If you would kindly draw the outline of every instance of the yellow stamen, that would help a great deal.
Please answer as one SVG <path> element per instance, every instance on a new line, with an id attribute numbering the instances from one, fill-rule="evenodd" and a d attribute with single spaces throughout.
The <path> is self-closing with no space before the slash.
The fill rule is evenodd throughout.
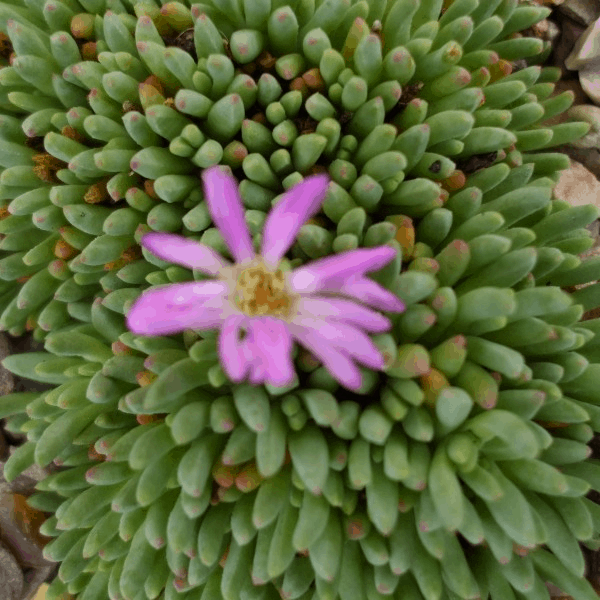
<path id="1" fill-rule="evenodd" d="M 250 316 L 269 315 L 289 317 L 292 307 L 292 299 L 286 292 L 284 275 L 281 268 L 274 272 L 268 270 L 262 261 L 256 261 L 249 267 L 243 270 L 238 277 L 234 295 L 234 302 L 241 311 Z"/>

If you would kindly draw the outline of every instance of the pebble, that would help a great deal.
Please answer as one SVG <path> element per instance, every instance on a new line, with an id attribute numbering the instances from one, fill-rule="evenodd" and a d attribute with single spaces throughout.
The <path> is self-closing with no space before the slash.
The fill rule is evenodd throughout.
<path id="1" fill-rule="evenodd" d="M 3 366 L 0 364 L 0 396 L 2 396 L 12 392 L 14 388 L 14 375 Z M 12 354 L 11 347 L 6 335 L 2 334 L 0 336 L 0 361 Z"/>
<path id="2" fill-rule="evenodd" d="M 17 511 L 19 502 L 15 502 L 15 497 L 20 500 L 20 495 L 5 492 L 0 495 L 0 541 L 9 547 L 22 567 L 43 567 L 53 564 L 43 558 L 43 547 L 39 538 L 25 520 L 21 518 Z"/>
<path id="3" fill-rule="evenodd" d="M 592 23 L 600 14 L 600 0 L 567 0 L 561 4 L 559 10 L 561 13 L 586 26 Z"/>
<path id="4" fill-rule="evenodd" d="M 22 570 L 14 556 L 6 546 L 0 543 L 0 590 L 2 590 L 2 600 L 21 600 L 24 586 L 24 580 Z"/>
<path id="5" fill-rule="evenodd" d="M 600 40 L 600 18 L 591 23 L 576 42 L 571 52 L 565 60 L 565 66 L 570 70 L 580 70 L 596 60 L 600 57 L 600 47 L 598 43 Z"/>

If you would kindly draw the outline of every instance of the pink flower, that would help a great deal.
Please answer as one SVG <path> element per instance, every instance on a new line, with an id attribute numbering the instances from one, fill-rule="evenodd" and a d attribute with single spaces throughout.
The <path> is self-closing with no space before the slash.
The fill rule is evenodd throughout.
<path id="1" fill-rule="evenodd" d="M 391 326 L 389 319 L 364 305 L 369 305 L 381 311 L 402 312 L 405 307 L 398 297 L 366 277 L 366 272 L 380 269 L 395 257 L 396 250 L 387 246 L 349 251 L 314 261 L 287 272 L 277 268 L 305 221 L 317 213 L 325 197 L 329 182 L 326 175 L 310 176 L 287 191 L 270 212 L 264 224 L 261 255 L 255 253 L 234 178 L 216 165 L 202 173 L 207 206 L 235 261 L 233 265 L 211 248 L 181 236 L 164 233 L 148 233 L 142 237 L 141 244 L 159 258 L 214 276 L 212 280 L 180 283 L 147 290 L 138 298 L 127 315 L 127 326 L 134 333 L 144 335 L 165 335 L 188 329 L 204 330 L 220 328 L 218 347 L 223 369 L 232 381 L 238 383 L 247 378 L 254 386 L 266 382 L 275 386 L 289 385 L 294 379 L 295 372 L 291 357 L 293 339 L 297 341 L 319 359 L 337 381 L 351 390 L 360 388 L 362 379 L 354 360 L 375 370 L 384 368 L 384 358 L 365 332 L 387 332 Z"/>

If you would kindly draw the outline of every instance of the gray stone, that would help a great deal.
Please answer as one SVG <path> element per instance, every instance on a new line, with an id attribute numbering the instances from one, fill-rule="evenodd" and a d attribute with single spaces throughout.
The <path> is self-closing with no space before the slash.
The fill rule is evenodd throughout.
<path id="1" fill-rule="evenodd" d="M 568 596 L 568 594 L 564 592 L 559 588 L 553 584 L 548 582 L 547 581 L 546 586 L 547 588 L 550 593 L 552 598 L 555 598 Z"/>
<path id="2" fill-rule="evenodd" d="M 10 342 L 13 349 L 12 352 L 13 354 L 28 352 L 43 351 L 44 349 L 45 342 L 39 342 L 34 339 L 32 334 L 28 332 L 21 336 L 17 337 L 10 337 Z"/>
<path id="3" fill-rule="evenodd" d="M 42 584 L 47 581 L 49 576 L 58 566 L 53 564 L 45 567 L 25 571 L 24 576 L 24 586 L 21 598 L 20 600 L 32 600 L 36 595 L 36 593 Z"/>
<path id="4" fill-rule="evenodd" d="M 558 40 L 561 34 L 561 30 L 559 26 L 553 21 L 549 19 L 545 19 L 546 26 L 547 28 L 544 37 L 544 39 L 550 40 L 554 45 Z"/>
<path id="5" fill-rule="evenodd" d="M 7 525 L 5 519 L 7 510 L 4 510 L 4 517 L 0 516 L 0 540 L 8 538 L 7 542 L 14 550 L 10 552 L 22 575 L 22 588 L 20 595 L 16 596 L 17 600 L 33 600 L 39 587 L 57 570 L 59 565 L 44 560 L 36 541 L 30 539 L 27 544 L 23 543 L 23 539 L 19 532 L 25 535 L 21 530 L 17 522 L 12 517 L 12 525 Z M 29 469 L 9 483 L 5 481 L 2 475 L 4 463 L 0 463 L 0 505 L 6 508 L 14 494 L 28 496 L 34 491 L 37 481 L 47 475 L 44 469 L 37 467 L 38 471 Z M 5 588 L 3 580 L 2 570 L 0 566 L 0 600 L 8 600 L 3 593 Z M 10 446 L 10 455 L 17 449 Z M 0 555 L 0 565 L 4 562 L 4 558 Z M 24 558 L 24 565 L 18 562 Z M 35 567 L 32 563 L 36 563 Z"/>
<path id="6" fill-rule="evenodd" d="M 16 559 L 7 547 L 0 543 L 0 589 L 2 592 L 2 600 L 21 600 L 24 587 L 24 580 L 22 570 Z"/>
<path id="7" fill-rule="evenodd" d="M 560 174 L 559 180 L 554 189 L 554 196 L 559 199 L 567 202 L 572 206 L 581 206 L 589 204 L 600 205 L 600 183 L 594 175 L 582 165 L 575 161 L 571 161 L 571 165 L 569 169 L 563 170 Z"/>
<path id="8" fill-rule="evenodd" d="M 562 69 L 562 77 L 569 76 L 568 68 L 565 64 L 566 59 L 571 53 L 575 45 L 585 31 L 585 27 L 565 16 L 561 20 L 560 24 L 561 34 L 554 46 L 552 56 L 552 64 Z"/>
<path id="9" fill-rule="evenodd" d="M 9 443 L 5 436 L 1 426 L 0 427 L 0 461 L 6 461 L 9 456 Z"/>
<path id="10" fill-rule="evenodd" d="M 14 515 L 14 503 L 12 493 L 6 491 L 0 494 L 0 541 L 8 547 L 16 558 L 22 567 L 45 567 L 53 564 L 43 558 L 43 548 L 30 538 L 18 525 Z"/>
<path id="11" fill-rule="evenodd" d="M 561 13 L 585 26 L 591 24 L 600 14 L 600 0 L 566 0 L 558 9 Z"/>
<path id="12" fill-rule="evenodd" d="M 22 476 L 26 477 L 31 480 L 35 482 L 41 481 L 46 478 L 50 474 L 45 470 L 46 469 L 34 464 L 23 472 Z"/>
<path id="13" fill-rule="evenodd" d="M 39 342 L 34 339 L 31 333 L 27 333 L 22 336 L 9 338 L 12 349 L 11 354 L 20 354 L 30 352 L 44 351 L 44 342 Z M 44 391 L 57 386 L 52 384 L 48 384 L 24 378 L 18 376 L 14 376 L 14 391 Z"/>
<path id="14" fill-rule="evenodd" d="M 552 148 L 553 152 L 560 152 L 566 154 L 572 159 L 582 164 L 600 180 L 600 151 L 596 148 L 590 148 L 584 149 L 578 148 L 572 145 L 563 145 Z"/>
<path id="15" fill-rule="evenodd" d="M 5 494 L 9 495 L 13 493 L 16 493 L 28 496 L 34 492 L 38 479 L 32 477 L 31 468 L 19 475 L 10 483 L 6 482 L 3 475 L 5 460 L 0 463 L 0 498 Z M 9 457 L 18 449 L 11 445 L 8 449 Z M 41 478 L 45 478 L 46 474 L 45 475 Z"/>
<path id="16" fill-rule="evenodd" d="M 14 388 L 14 378 L 13 374 L 0 364 L 0 396 L 8 394 L 12 392 Z M 0 361 L 12 354 L 11 347 L 8 337 L 4 333 L 0 333 Z"/>
<path id="17" fill-rule="evenodd" d="M 45 467 L 41 467 L 35 464 L 31 466 L 18 476 L 8 485 L 13 493 L 25 493 L 25 495 L 32 493 L 37 482 L 41 481 L 52 474 L 62 470 L 62 468 L 58 467 L 53 462 Z M 0 485 L 5 481 L 2 475 L 3 471 L 3 465 L 9 457 L 13 455 L 17 448 L 15 445 L 8 448 L 8 455 L 4 461 L 0 461 Z"/>
<path id="18" fill-rule="evenodd" d="M 33 479 L 25 475 L 21 474 L 9 483 L 3 480 L 0 480 L 0 494 L 4 492 L 16 493 L 28 496 L 33 493 L 37 482 Z"/>
<path id="19" fill-rule="evenodd" d="M 571 143 L 578 148 L 596 148 L 600 147 L 600 107 L 590 104 L 579 104 L 570 108 L 566 113 L 569 119 L 576 121 L 583 121 L 590 124 L 590 129 L 588 133 L 581 138 Z"/>
<path id="20" fill-rule="evenodd" d="M 579 75 L 582 88 L 589 97 L 596 105 L 600 105 L 600 55 L 596 60 L 586 65 L 585 68 L 580 71 Z"/>
<path id="21" fill-rule="evenodd" d="M 581 70 L 591 63 L 596 62 L 600 55 L 600 19 L 597 19 L 585 30 L 575 44 L 570 54 L 565 60 L 565 66 L 570 70 Z"/>
<path id="22" fill-rule="evenodd" d="M 4 430 L 5 422 L 6 421 L 0 420 L 0 428 L 9 444 L 10 445 L 19 446 L 27 441 L 27 435 L 24 433 L 9 431 L 5 429 Z M 18 391 L 25 391 L 23 390 L 15 390 Z"/>

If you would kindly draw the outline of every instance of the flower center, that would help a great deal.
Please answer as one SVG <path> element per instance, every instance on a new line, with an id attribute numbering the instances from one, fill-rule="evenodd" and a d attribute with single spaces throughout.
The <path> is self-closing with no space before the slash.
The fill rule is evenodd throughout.
<path id="1" fill-rule="evenodd" d="M 280 268 L 275 272 L 267 270 L 264 264 L 260 261 L 243 270 L 238 277 L 234 294 L 234 302 L 242 312 L 250 316 L 266 315 L 289 316 L 292 306 L 292 300 L 286 292 L 284 274 Z"/>

